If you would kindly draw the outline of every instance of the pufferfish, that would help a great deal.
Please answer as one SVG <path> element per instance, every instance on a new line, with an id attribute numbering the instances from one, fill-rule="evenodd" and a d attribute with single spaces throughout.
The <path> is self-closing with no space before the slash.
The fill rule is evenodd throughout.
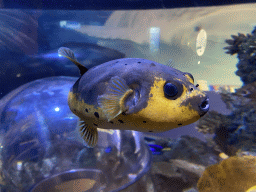
<path id="1" fill-rule="evenodd" d="M 185 73 L 171 67 L 154 62 L 146 59 L 136 58 L 125 58 L 110 61 L 94 67 L 89 70 L 77 61 L 73 52 L 69 48 L 62 47 L 58 50 L 58 54 L 67 58 L 75 64 L 79 68 L 81 76 L 75 83 L 68 94 L 68 104 L 70 109 L 81 121 L 79 130 L 88 147 L 93 147 L 97 144 L 98 136 L 97 128 L 109 129 L 132 130 L 144 132 L 161 132 L 193 123 L 206 114 L 209 109 L 209 100 L 205 93 L 198 88 L 198 84 L 194 86 L 194 77 L 189 73 Z"/>

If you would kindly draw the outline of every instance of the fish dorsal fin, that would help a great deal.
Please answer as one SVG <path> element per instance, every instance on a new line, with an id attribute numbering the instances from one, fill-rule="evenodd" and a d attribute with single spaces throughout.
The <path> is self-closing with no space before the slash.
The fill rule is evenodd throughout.
<path id="1" fill-rule="evenodd" d="M 133 93 L 133 90 L 129 88 L 125 81 L 121 78 L 116 76 L 111 78 L 110 82 L 107 86 L 105 94 L 98 96 L 98 104 L 101 108 L 108 119 L 108 121 L 110 121 L 126 110 L 125 105 L 125 100 L 129 95 Z"/>
<path id="2" fill-rule="evenodd" d="M 89 147 L 93 147 L 97 144 L 98 138 L 98 132 L 97 128 L 94 128 L 90 126 L 86 123 L 84 121 L 80 121 L 80 129 L 79 129 L 81 137 L 82 137 L 88 146 Z"/>
<path id="3" fill-rule="evenodd" d="M 88 69 L 80 63 L 79 63 L 75 57 L 74 52 L 68 48 L 64 47 L 60 47 L 62 48 L 59 48 L 58 53 L 60 55 L 67 58 L 71 61 L 78 67 L 80 71 L 80 75 L 83 75 L 86 71 L 87 73 Z"/>

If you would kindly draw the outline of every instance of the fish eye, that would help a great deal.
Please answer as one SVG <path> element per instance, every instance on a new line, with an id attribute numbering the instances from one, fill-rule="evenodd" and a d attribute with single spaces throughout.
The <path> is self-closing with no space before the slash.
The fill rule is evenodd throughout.
<path id="1" fill-rule="evenodd" d="M 169 97 L 173 97 L 177 95 L 178 93 L 178 89 L 174 84 L 170 83 L 166 83 L 164 86 L 164 91 L 165 95 Z"/>

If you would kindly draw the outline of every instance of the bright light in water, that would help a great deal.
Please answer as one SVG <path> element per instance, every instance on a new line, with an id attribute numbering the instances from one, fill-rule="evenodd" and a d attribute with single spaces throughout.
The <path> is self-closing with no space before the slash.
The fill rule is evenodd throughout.
<path id="1" fill-rule="evenodd" d="M 198 61 L 198 64 L 200 64 L 200 61 Z"/>
<path id="2" fill-rule="evenodd" d="M 202 56 L 204 53 L 206 47 L 207 41 L 207 35 L 205 30 L 203 29 L 201 29 L 198 34 L 196 41 L 196 51 L 198 56 Z"/>
<path id="3" fill-rule="evenodd" d="M 59 24 L 61 28 L 77 29 L 78 29 L 82 26 L 81 25 L 79 22 L 73 21 L 68 21 L 62 20 L 64 21 L 60 21 Z"/>
<path id="4" fill-rule="evenodd" d="M 60 23 L 60 27 L 62 27 L 62 28 L 66 26 L 67 22 L 68 21 L 60 21 L 59 25 Z"/>
<path id="5" fill-rule="evenodd" d="M 23 162 L 19 161 L 17 163 L 17 170 L 19 170 L 19 172 L 22 168 L 22 163 Z"/>
<path id="6" fill-rule="evenodd" d="M 58 107 L 56 107 L 55 110 L 57 112 L 61 109 Z"/>
<path id="7" fill-rule="evenodd" d="M 150 48 L 151 52 L 157 52 L 159 50 L 160 38 L 160 28 L 156 27 L 151 27 L 150 30 Z"/>
<path id="8" fill-rule="evenodd" d="M 42 57 L 47 59 L 48 58 L 56 58 L 60 56 L 59 54 L 55 53 L 49 53 L 47 54 L 43 54 Z"/>

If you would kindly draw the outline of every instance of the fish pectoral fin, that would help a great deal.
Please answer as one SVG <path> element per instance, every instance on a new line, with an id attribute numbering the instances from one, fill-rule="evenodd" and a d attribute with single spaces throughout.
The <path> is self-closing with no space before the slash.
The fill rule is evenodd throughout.
<path id="1" fill-rule="evenodd" d="M 110 82 L 107 87 L 106 92 L 106 93 L 100 96 L 98 96 L 98 104 L 101 108 L 108 119 L 108 121 L 110 121 L 126 110 L 125 105 L 125 100 L 129 95 L 133 93 L 133 90 L 129 88 L 124 79 L 116 76 L 111 78 Z"/>
<path id="2" fill-rule="evenodd" d="M 83 120 L 82 122 L 81 120 L 80 125 L 81 126 L 79 130 L 81 136 L 89 147 L 93 147 L 97 144 L 98 138 L 98 132 L 97 128 L 94 128 L 90 126 L 86 123 Z"/>
<path id="3" fill-rule="evenodd" d="M 62 47 L 58 49 L 58 54 L 69 59 L 71 61 L 79 68 L 81 76 L 82 75 L 84 74 L 84 73 L 88 71 L 88 69 L 80 63 L 77 60 L 75 56 L 73 51 L 68 48 L 64 47 Z"/>

